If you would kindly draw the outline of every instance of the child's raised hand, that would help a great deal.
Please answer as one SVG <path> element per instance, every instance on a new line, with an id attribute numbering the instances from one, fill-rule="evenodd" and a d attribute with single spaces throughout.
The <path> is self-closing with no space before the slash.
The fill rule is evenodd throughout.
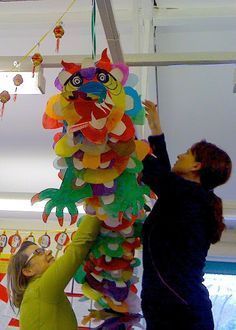
<path id="1" fill-rule="evenodd" d="M 146 117 L 148 121 L 148 124 L 150 128 L 152 135 L 157 135 L 162 134 L 162 131 L 160 122 L 159 113 L 157 107 L 153 102 L 149 100 L 146 100 L 142 102 L 145 108 Z"/>

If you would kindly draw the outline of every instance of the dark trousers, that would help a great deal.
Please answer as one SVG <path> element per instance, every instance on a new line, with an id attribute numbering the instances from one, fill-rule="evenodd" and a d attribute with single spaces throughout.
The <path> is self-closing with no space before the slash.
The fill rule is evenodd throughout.
<path id="1" fill-rule="evenodd" d="M 151 305 L 150 300 L 147 305 L 142 302 L 142 308 L 144 317 L 147 325 L 146 329 L 149 330 L 210 330 L 214 330 L 214 325 L 212 313 L 210 308 L 201 308 L 191 307 L 187 305 L 183 305 L 179 304 L 171 305 L 168 304 L 164 305 Z"/>

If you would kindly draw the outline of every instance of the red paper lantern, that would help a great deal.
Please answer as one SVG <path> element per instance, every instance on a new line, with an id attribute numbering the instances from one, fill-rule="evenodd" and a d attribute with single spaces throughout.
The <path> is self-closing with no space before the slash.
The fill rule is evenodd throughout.
<path id="1" fill-rule="evenodd" d="M 64 30 L 61 24 L 58 24 L 54 29 L 53 31 L 55 36 L 57 40 L 56 41 L 56 47 L 55 51 L 58 53 L 59 52 L 60 40 L 64 34 Z"/>
<path id="2" fill-rule="evenodd" d="M 43 62 L 43 58 L 40 53 L 35 53 L 32 57 L 31 59 L 33 64 L 32 77 L 34 77 L 35 69 L 38 66 Z"/>
<path id="3" fill-rule="evenodd" d="M 4 117 L 3 116 L 4 111 L 5 103 L 7 103 L 10 99 L 11 98 L 9 92 L 5 90 L 1 92 L 0 95 L 0 102 L 2 102 L 2 107 L 0 111 L 0 118 Z"/>
<path id="4" fill-rule="evenodd" d="M 16 86 L 15 90 L 14 101 L 16 101 L 17 95 L 17 87 L 21 85 L 23 82 L 23 78 L 21 74 L 16 74 L 13 79 L 14 85 Z"/>

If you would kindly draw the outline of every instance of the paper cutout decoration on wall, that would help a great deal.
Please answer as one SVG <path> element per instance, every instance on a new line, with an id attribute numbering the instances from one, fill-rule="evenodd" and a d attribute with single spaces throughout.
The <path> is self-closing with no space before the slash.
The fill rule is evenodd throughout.
<path id="1" fill-rule="evenodd" d="M 20 236 L 18 231 L 16 231 L 16 233 L 10 236 L 8 240 L 8 244 L 9 244 L 11 248 L 10 252 L 12 253 L 10 254 L 14 254 L 17 249 L 21 244 L 22 240 L 21 236 Z"/>
<path id="2" fill-rule="evenodd" d="M 49 236 L 46 231 L 44 235 L 43 233 L 43 235 L 39 237 L 38 242 L 41 247 L 45 249 L 46 249 L 50 246 L 51 242 L 50 236 Z"/>
<path id="3" fill-rule="evenodd" d="M 6 247 L 7 243 L 7 238 L 5 230 L 0 236 L 0 253 L 2 253 L 3 249 Z"/>

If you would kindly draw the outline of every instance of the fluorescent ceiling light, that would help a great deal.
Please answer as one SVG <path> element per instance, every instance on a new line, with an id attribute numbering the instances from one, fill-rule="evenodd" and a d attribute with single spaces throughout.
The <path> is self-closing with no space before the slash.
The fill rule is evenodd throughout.
<path id="1" fill-rule="evenodd" d="M 18 74 L 20 74 L 21 75 L 23 79 L 23 83 L 19 86 L 18 85 L 16 94 L 44 94 L 45 92 L 45 79 L 43 75 L 43 71 L 41 68 L 40 70 L 35 72 L 33 78 L 32 76 L 32 72 L 28 71 L 29 72 L 5 72 L 1 71 L 0 74 L 0 92 L 4 90 L 8 91 L 10 95 L 11 94 L 15 94 L 15 91 L 16 87 L 13 82 L 13 78 Z"/>
<path id="2" fill-rule="evenodd" d="M 40 212 L 42 213 L 44 209 L 44 205 L 46 204 L 46 200 L 39 203 L 32 205 L 29 199 L 6 199 L 2 198 L 4 199 L 0 199 L 0 211 L 8 211 L 35 212 Z M 81 215 L 85 213 L 84 209 L 82 205 L 78 205 L 78 211 Z M 64 213 L 68 213 L 67 207 L 66 209 L 65 207 L 64 212 Z M 52 211 L 52 213 L 55 212 L 55 207 Z"/>

